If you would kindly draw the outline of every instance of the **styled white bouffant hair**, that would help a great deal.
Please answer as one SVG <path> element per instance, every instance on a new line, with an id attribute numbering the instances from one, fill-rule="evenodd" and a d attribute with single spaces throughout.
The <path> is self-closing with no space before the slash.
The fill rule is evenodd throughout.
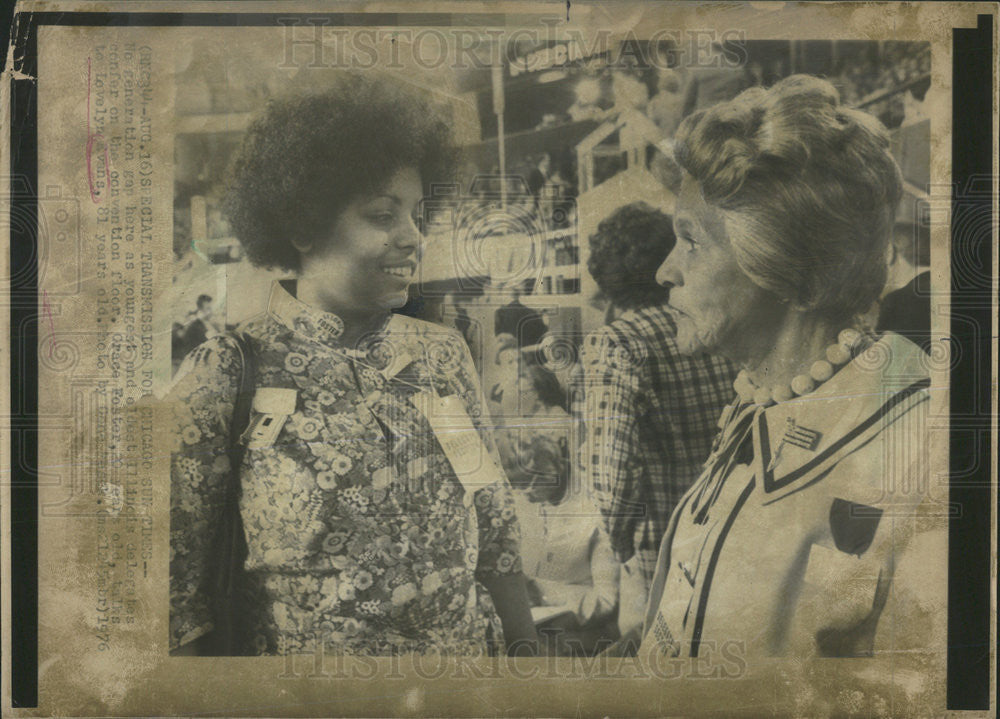
<path id="1" fill-rule="evenodd" d="M 792 75 L 768 89 L 750 88 L 732 100 L 691 115 L 678 128 L 674 152 L 679 165 L 699 183 L 705 200 L 723 211 L 738 264 L 754 283 L 797 307 L 843 321 L 865 312 L 878 296 L 886 281 L 886 252 L 901 191 L 901 172 L 892 156 L 887 131 L 875 117 L 840 104 L 837 90 L 828 82 L 811 76 Z"/>

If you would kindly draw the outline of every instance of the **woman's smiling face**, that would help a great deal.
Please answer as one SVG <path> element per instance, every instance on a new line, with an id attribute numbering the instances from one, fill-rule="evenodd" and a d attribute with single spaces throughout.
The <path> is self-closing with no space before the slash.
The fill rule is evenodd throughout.
<path id="1" fill-rule="evenodd" d="M 303 253 L 302 275 L 321 289 L 325 305 L 342 314 L 362 314 L 399 307 L 406 303 L 408 296 L 407 290 L 415 275 L 419 256 L 421 236 L 414 219 L 422 196 L 421 177 L 414 167 L 406 167 L 395 172 L 381 189 L 375 193 L 358 196 L 349 201 L 334 223 L 330 237 L 322 247 Z"/>

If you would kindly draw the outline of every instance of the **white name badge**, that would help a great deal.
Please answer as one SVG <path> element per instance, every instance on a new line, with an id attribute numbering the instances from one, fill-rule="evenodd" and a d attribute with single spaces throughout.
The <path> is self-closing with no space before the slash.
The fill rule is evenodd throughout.
<path id="1" fill-rule="evenodd" d="M 503 481 L 503 474 L 497 466 L 474 426 L 460 399 L 456 396 L 438 397 L 428 392 L 417 392 L 409 400 L 427 419 L 448 460 L 466 493 L 466 501 L 471 501 L 472 493 L 486 486 Z"/>
<path id="2" fill-rule="evenodd" d="M 298 390 L 283 388 L 261 387 L 256 390 L 253 400 L 253 410 L 263 414 L 292 415 L 295 411 Z"/>
<path id="3" fill-rule="evenodd" d="M 282 388 L 265 388 L 257 388 L 254 396 L 252 405 L 254 412 L 244 437 L 248 449 L 264 449 L 273 446 L 282 428 L 290 415 L 295 412 L 297 396 L 297 390 Z"/>

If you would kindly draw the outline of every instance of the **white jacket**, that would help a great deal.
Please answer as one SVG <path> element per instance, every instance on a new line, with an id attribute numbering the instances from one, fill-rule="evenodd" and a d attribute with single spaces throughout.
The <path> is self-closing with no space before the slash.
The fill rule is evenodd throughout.
<path id="1" fill-rule="evenodd" d="M 712 651 L 743 652 L 747 655 L 864 656 L 884 648 L 902 649 L 908 643 L 920 643 L 906 623 L 943 610 L 935 605 L 943 597 L 946 561 L 944 507 L 928 500 L 930 475 L 927 457 L 929 381 L 926 354 L 900 335 L 888 334 L 810 394 L 748 414 L 754 452 L 744 454 L 721 483 L 713 483 L 712 467 L 721 463 L 715 454 L 674 513 L 663 541 L 648 606 L 640 657 L 703 656 Z"/>

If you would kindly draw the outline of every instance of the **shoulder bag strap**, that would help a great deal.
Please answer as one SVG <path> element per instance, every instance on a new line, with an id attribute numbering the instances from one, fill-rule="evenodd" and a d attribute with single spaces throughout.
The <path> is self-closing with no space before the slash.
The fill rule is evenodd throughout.
<path id="1" fill-rule="evenodd" d="M 215 627 L 213 634 L 213 655 L 232 656 L 241 651 L 237 640 L 240 629 L 237 592 L 248 552 L 239 505 L 242 490 L 239 472 L 247 449 L 242 436 L 248 429 L 256 378 L 256 357 L 249 337 L 236 331 L 232 336 L 240 356 L 241 374 L 227 441 L 227 452 L 230 462 L 229 476 L 226 483 L 224 505 L 218 532 L 217 559 L 218 570 L 213 582 L 213 611 Z"/>

